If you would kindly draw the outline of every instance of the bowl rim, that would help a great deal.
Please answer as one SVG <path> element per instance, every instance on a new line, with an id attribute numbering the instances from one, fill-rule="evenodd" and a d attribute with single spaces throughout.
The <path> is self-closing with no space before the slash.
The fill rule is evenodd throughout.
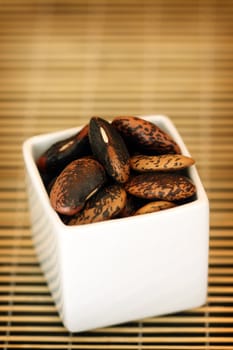
<path id="1" fill-rule="evenodd" d="M 48 194 L 44 185 L 35 161 L 34 151 L 38 145 L 42 145 L 46 141 L 50 145 L 58 140 L 61 140 L 78 132 L 84 126 L 80 126 L 74 127 L 48 133 L 41 134 L 30 137 L 24 141 L 22 147 L 24 162 L 28 175 L 33 183 L 39 197 L 45 207 L 48 214 L 56 227 L 69 232 L 80 230 L 80 226 L 71 226 L 64 224 L 56 212 L 51 206 Z M 143 220 L 148 215 L 165 215 L 169 212 L 182 210 L 186 208 L 198 206 L 202 203 L 206 205 L 208 202 L 208 198 L 200 178 L 195 164 L 189 167 L 189 176 L 194 183 L 197 189 L 197 197 L 194 201 L 175 207 L 171 208 L 168 210 L 123 218 L 117 218 L 113 220 L 104 221 L 82 225 L 81 226 L 82 230 L 91 225 L 110 225 L 115 224 L 119 220 L 128 222 L 131 220 Z M 178 144 L 180 146 L 182 155 L 191 156 L 180 134 L 170 118 L 164 115 L 138 115 L 137 117 L 147 120 L 155 124 L 158 123 L 161 128 L 166 130 Z"/>

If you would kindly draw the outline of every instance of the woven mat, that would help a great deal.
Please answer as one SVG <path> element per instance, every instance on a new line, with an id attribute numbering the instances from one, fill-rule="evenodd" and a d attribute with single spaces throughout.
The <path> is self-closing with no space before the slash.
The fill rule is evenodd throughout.
<path id="1" fill-rule="evenodd" d="M 0 247 L 0 346 L 4 349 L 181 349 L 233 349 L 233 123 L 233 1 L 207 1 L 161 0 L 65 1 L 0 0 Z M 79 334 L 70 334 L 62 325 L 36 257 L 31 237 L 21 147 L 24 140 L 30 136 L 85 124 L 93 114 L 111 119 L 117 115 L 164 114 L 169 116 L 177 127 L 196 163 L 200 175 L 209 196 L 211 209 L 208 301 L 202 307 L 171 315 L 151 318 Z"/>

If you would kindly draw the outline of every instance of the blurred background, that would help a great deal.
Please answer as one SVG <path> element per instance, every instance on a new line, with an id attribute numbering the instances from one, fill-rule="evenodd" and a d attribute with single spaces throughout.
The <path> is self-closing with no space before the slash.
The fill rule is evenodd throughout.
<path id="1" fill-rule="evenodd" d="M 0 0 L 0 264 L 0 343 L 4 349 L 20 348 L 43 349 L 233 349 L 233 134 L 233 2 L 225 0 L 192 0 L 144 0 L 67 0 Z M 101 116 L 110 120 L 119 115 L 144 115 L 161 114 L 169 116 L 178 129 L 194 159 L 210 200 L 211 208 L 210 236 L 209 283 L 207 304 L 202 307 L 177 314 L 137 321 L 130 323 L 79 334 L 68 333 L 62 326 L 35 255 L 31 236 L 21 148 L 23 140 L 34 135 L 82 125 L 95 115 Z"/>

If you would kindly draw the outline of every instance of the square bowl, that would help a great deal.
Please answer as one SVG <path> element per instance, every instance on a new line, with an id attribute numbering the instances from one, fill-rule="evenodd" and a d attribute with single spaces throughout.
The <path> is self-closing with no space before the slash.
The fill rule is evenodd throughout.
<path id="1" fill-rule="evenodd" d="M 65 327 L 72 332 L 83 331 L 149 317 L 176 312 L 196 307 L 205 303 L 207 292 L 209 231 L 209 206 L 208 199 L 195 166 L 189 168 L 188 175 L 197 187 L 197 198 L 192 202 L 158 212 L 79 226 L 68 226 L 63 223 L 50 204 L 49 198 L 36 165 L 36 159 L 53 143 L 71 136 L 82 128 L 73 128 L 67 130 L 32 137 L 24 142 L 23 148 L 32 232 L 37 255 L 58 311 Z M 181 137 L 170 119 L 164 116 L 145 116 L 144 118 L 154 123 L 171 135 L 181 148 L 182 154 L 190 155 Z"/>

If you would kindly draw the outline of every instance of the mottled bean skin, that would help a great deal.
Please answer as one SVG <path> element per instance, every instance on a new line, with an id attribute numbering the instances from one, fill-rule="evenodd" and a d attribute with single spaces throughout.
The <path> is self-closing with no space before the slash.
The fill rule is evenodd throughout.
<path id="1" fill-rule="evenodd" d="M 141 198 L 150 199 L 157 199 L 169 201 L 175 201 L 184 199 L 190 197 L 194 195 L 196 191 L 195 185 L 191 181 L 190 179 L 184 176 L 173 173 L 142 173 L 144 174 L 137 175 L 133 177 L 129 180 L 125 186 L 126 191 L 133 195 Z"/>
<path id="2" fill-rule="evenodd" d="M 58 213 L 68 215 L 73 215 L 82 209 L 87 199 L 92 195 L 103 185 L 106 180 L 105 170 L 100 163 L 93 159 L 89 158 L 81 158 L 70 163 L 61 173 L 57 178 L 54 183 L 50 192 L 50 201 L 52 206 Z"/>
<path id="3" fill-rule="evenodd" d="M 125 206 L 126 202 L 126 193 L 124 189 L 118 184 L 113 184 L 115 185 L 110 185 L 101 189 L 92 197 L 88 200 L 86 205 L 84 209 L 70 220 L 69 225 L 80 225 L 102 221 L 105 221 L 113 218 L 119 214 Z"/>
<path id="4" fill-rule="evenodd" d="M 130 158 L 130 165 L 132 169 L 139 172 L 164 171 L 171 171 L 180 170 L 188 167 L 194 164 L 194 160 L 190 157 L 178 154 L 168 154 L 164 155 L 153 156 L 143 155 L 136 155 Z"/>
<path id="5" fill-rule="evenodd" d="M 163 210 L 175 207 L 176 205 L 175 203 L 167 201 L 154 201 L 149 203 L 148 203 L 142 207 L 137 210 L 134 215 L 140 215 L 155 212 L 162 210 Z"/>
<path id="6" fill-rule="evenodd" d="M 172 137 L 156 125 L 146 120 L 136 117 L 117 117 L 112 121 L 112 125 L 120 132 L 122 136 L 127 142 L 131 144 L 137 149 L 145 151 L 155 152 L 155 154 L 171 154 L 175 153 L 179 154 L 181 153 L 180 148 L 176 142 L 171 138 Z"/>

